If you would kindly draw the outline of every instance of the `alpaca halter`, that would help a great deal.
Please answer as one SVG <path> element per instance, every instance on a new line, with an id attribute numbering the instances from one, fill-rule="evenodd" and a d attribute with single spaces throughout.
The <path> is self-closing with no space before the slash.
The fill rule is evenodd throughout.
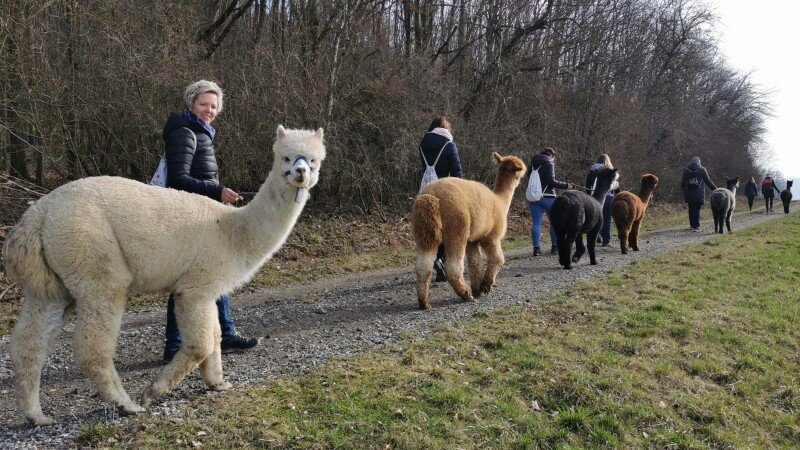
<path id="1" fill-rule="evenodd" d="M 295 159 L 292 165 L 292 169 L 296 166 L 301 162 L 308 167 L 309 176 L 313 169 L 304 156 L 298 155 Z M 294 200 L 295 203 L 300 203 L 301 191 L 306 188 L 301 187 L 297 187 Z M 291 173 L 291 169 L 284 174 L 288 177 Z"/>

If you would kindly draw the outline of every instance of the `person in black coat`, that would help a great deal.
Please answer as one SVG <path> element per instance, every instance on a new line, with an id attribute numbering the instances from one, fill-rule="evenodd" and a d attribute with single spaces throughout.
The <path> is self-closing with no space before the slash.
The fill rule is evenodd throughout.
<path id="1" fill-rule="evenodd" d="M 688 205 L 690 226 L 693 231 L 697 232 L 701 231 L 700 226 L 700 211 L 704 203 L 705 194 L 704 185 L 709 187 L 712 191 L 718 187 L 710 180 L 707 170 L 701 164 L 699 157 L 695 156 L 691 159 L 691 163 L 684 171 L 681 182 L 681 188 L 684 193 L 684 197 L 685 201 Z"/>
<path id="2" fill-rule="evenodd" d="M 534 170 L 538 170 L 538 174 L 540 178 L 542 187 L 543 194 L 541 199 L 535 202 L 528 202 L 532 218 L 532 223 L 531 236 L 533 247 L 533 256 L 541 256 L 541 230 L 543 219 L 543 214 L 546 213 L 550 222 L 551 208 L 556 196 L 555 188 L 564 189 L 569 189 L 573 186 L 566 182 L 556 180 L 554 167 L 555 163 L 555 151 L 550 147 L 546 147 L 537 155 L 533 157 L 529 166 L 527 175 L 530 177 Z M 558 254 L 558 249 L 555 231 L 551 225 L 549 229 L 551 241 L 551 254 Z"/>
<path id="3" fill-rule="evenodd" d="M 217 131 L 210 125 L 222 109 L 223 93 L 220 87 L 214 82 L 202 80 L 187 86 L 184 95 L 186 109 L 181 113 L 172 113 L 166 121 L 162 135 L 165 146 L 165 157 L 167 164 L 167 187 L 203 195 L 224 203 L 232 203 L 243 199 L 238 193 L 220 184 L 213 140 Z M 246 338 L 236 333 L 235 324 L 231 319 L 229 303 L 230 299 L 226 292 L 216 302 L 222 335 L 221 349 L 222 353 L 249 350 L 260 344 L 258 338 Z M 163 358 L 165 363 L 171 361 L 181 346 L 181 338 L 174 312 L 175 306 L 175 296 L 171 292 L 167 307 L 167 320 Z M 212 267 L 215 261 L 208 261 Z"/>
<path id="4" fill-rule="evenodd" d="M 458 151 L 452 135 L 452 127 L 449 121 L 443 116 L 437 116 L 430 124 L 419 146 L 420 160 L 424 172 L 427 166 L 434 166 L 436 174 L 439 179 L 449 177 L 463 178 L 463 172 Z M 436 274 L 435 281 L 446 281 L 444 269 L 444 263 L 446 256 L 444 246 L 440 244 L 434 266 Z"/>
<path id="5" fill-rule="evenodd" d="M 746 183 L 744 191 L 746 197 L 748 201 L 749 211 L 752 211 L 752 207 L 753 205 L 754 199 L 758 194 L 758 187 L 755 181 L 754 177 L 751 176 L 750 180 Z"/>

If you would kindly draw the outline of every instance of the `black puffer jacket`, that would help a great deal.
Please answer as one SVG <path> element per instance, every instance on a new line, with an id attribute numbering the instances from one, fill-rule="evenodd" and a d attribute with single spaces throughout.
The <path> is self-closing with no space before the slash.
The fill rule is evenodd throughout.
<path id="1" fill-rule="evenodd" d="M 756 197 L 758 194 L 758 188 L 754 180 L 750 180 L 746 183 L 745 188 L 745 196 L 748 197 Z"/>
<path id="2" fill-rule="evenodd" d="M 187 120 L 182 114 L 172 113 L 166 121 L 162 135 L 165 145 L 165 152 L 167 164 L 167 186 L 176 189 L 199 194 L 220 201 L 223 186 L 219 184 L 218 169 L 211 133 L 202 126 L 199 122 Z"/>
<path id="3" fill-rule="evenodd" d="M 542 154 L 537 154 L 532 159 L 528 171 L 528 176 L 530 176 L 532 170 L 540 169 L 538 170 L 543 190 L 543 196 L 550 197 L 556 197 L 555 188 L 568 189 L 569 185 L 565 182 L 556 180 L 554 170 L 553 159 L 549 156 Z"/>

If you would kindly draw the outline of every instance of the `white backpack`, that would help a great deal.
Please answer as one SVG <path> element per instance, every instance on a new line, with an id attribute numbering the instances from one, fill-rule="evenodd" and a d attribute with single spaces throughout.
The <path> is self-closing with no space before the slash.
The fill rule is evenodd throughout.
<path id="1" fill-rule="evenodd" d="M 543 190 L 539 173 L 538 169 L 532 170 L 529 178 L 529 182 L 526 191 L 526 197 L 528 201 L 533 202 L 539 201 L 543 195 Z"/>
<path id="2" fill-rule="evenodd" d="M 421 182 L 420 187 L 420 191 L 426 186 L 434 181 L 438 180 L 438 175 L 436 174 L 435 167 L 438 161 L 442 154 L 444 149 L 451 141 L 449 139 L 440 150 L 440 151 L 432 165 L 428 164 L 420 145 L 419 149 L 421 154 L 424 162 L 426 166 Z"/>

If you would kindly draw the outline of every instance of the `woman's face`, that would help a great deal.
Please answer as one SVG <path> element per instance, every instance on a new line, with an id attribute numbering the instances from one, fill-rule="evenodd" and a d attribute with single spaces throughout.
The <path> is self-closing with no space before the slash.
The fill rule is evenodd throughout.
<path id="1" fill-rule="evenodd" d="M 206 92 L 197 96 L 189 110 L 206 123 L 209 124 L 215 119 L 218 113 L 218 98 L 216 94 L 211 92 Z"/>

